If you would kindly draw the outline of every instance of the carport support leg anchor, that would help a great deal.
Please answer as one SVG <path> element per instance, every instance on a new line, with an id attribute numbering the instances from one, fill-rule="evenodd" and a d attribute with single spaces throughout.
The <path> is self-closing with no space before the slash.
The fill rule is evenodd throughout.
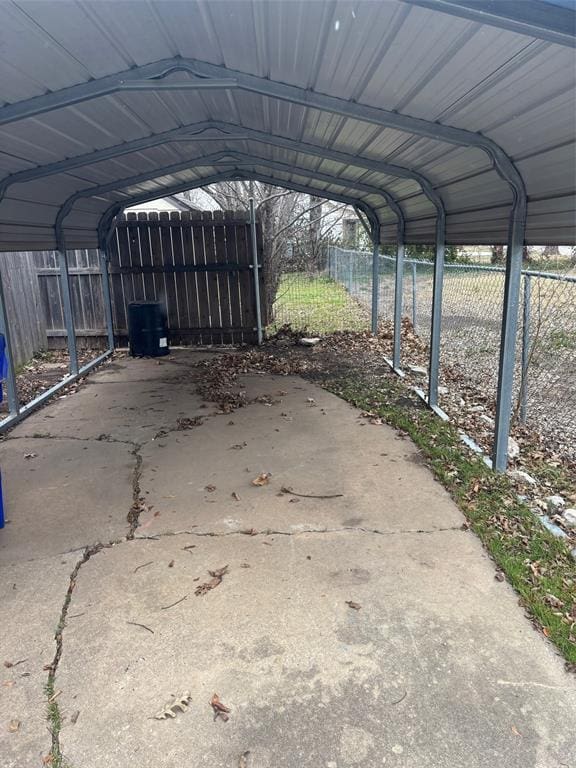
<path id="1" fill-rule="evenodd" d="M 78 360 L 75 331 L 71 299 L 68 265 L 66 250 L 62 249 L 57 251 L 60 270 L 60 281 L 65 323 L 67 335 L 67 341 L 70 360 L 69 368 L 70 374 L 74 376 L 78 374 Z"/>

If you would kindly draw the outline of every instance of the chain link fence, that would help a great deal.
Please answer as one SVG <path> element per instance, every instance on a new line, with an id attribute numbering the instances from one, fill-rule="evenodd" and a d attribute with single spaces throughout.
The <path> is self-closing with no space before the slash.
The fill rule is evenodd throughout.
<path id="1" fill-rule="evenodd" d="M 522 275 L 522 285 L 515 388 L 515 415 L 545 436 L 553 437 L 560 449 L 576 455 L 576 276 L 525 270 Z M 448 372 L 457 374 L 485 396 L 489 406 L 494 403 L 496 392 L 505 270 L 501 267 L 447 262 L 445 266 L 442 311 L 441 361 L 441 385 Z M 372 280 L 372 254 L 330 246 L 320 269 L 312 273 L 287 273 L 282 278 L 274 307 L 274 329 L 286 322 L 313 335 L 340 330 L 365 330 L 370 327 Z M 432 300 L 433 262 L 406 258 L 404 262 L 403 316 L 411 321 L 416 332 L 425 342 L 429 343 Z M 379 314 L 382 319 L 393 320 L 395 257 L 381 254 L 379 261 Z"/>

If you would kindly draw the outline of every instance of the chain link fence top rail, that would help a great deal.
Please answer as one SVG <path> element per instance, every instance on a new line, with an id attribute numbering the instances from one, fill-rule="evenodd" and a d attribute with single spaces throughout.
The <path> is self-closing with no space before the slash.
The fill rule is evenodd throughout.
<path id="1" fill-rule="evenodd" d="M 515 415 L 544 435 L 552 436 L 567 454 L 576 454 L 576 277 L 526 270 L 522 273 L 522 289 L 515 384 Z M 501 267 L 447 262 L 445 266 L 442 313 L 441 362 L 441 385 L 447 369 L 460 375 L 493 404 L 496 392 L 505 270 Z M 372 254 L 330 246 L 323 266 L 314 272 L 290 272 L 282 276 L 274 308 L 273 330 L 286 322 L 313 335 L 340 330 L 364 330 L 369 328 L 372 284 Z M 409 319 L 420 337 L 429 344 L 432 298 L 433 262 L 406 258 L 404 263 L 403 316 Z M 387 320 L 393 320 L 394 299 L 395 257 L 383 254 L 379 260 L 379 316 Z"/>

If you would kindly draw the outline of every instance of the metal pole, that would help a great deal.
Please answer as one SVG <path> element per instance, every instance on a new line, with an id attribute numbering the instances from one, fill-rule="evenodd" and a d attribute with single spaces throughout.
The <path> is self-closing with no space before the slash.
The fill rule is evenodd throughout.
<path id="1" fill-rule="evenodd" d="M 521 391 L 520 404 L 520 420 L 524 425 L 526 422 L 527 410 L 529 357 L 530 340 L 531 298 L 531 278 L 529 274 L 524 274 L 523 314 L 522 363 Z"/>
<path id="2" fill-rule="evenodd" d="M 412 262 L 412 319 L 413 329 L 416 333 L 417 319 L 417 266 L 415 262 Z"/>
<path id="3" fill-rule="evenodd" d="M 429 407 L 434 408 L 438 406 L 438 391 L 440 360 L 440 349 L 442 306 L 442 298 L 445 246 L 445 213 L 438 211 L 436 230 L 436 251 L 434 268 L 431 327 L 430 344 L 428 399 Z"/>
<path id="4" fill-rule="evenodd" d="M 263 335 L 261 315 L 260 294 L 259 274 L 258 255 L 256 232 L 256 224 L 254 204 L 254 198 L 250 197 L 249 202 L 252 248 L 253 270 L 254 280 L 255 302 L 257 326 L 257 333 L 258 345 L 262 345 Z"/>
<path id="5" fill-rule="evenodd" d="M 372 265 L 372 294 L 371 327 L 371 331 L 373 335 L 377 335 L 378 327 L 379 297 L 379 260 L 379 240 L 376 229 L 374 226 L 372 236 L 373 242 Z"/>
<path id="6" fill-rule="evenodd" d="M 11 341 L 10 329 L 6 309 L 2 275 L 0 270 L 0 333 L 4 334 L 5 344 L 5 353 L 7 361 L 7 390 L 9 411 L 11 416 L 18 415 L 19 411 L 19 405 L 16 376 Z"/>
<path id="7" fill-rule="evenodd" d="M 71 299 L 68 265 L 66 250 L 60 249 L 58 252 L 58 256 L 60 271 L 60 282 L 62 295 L 65 325 L 66 325 L 68 349 L 69 353 L 70 361 L 69 367 L 71 376 L 78 374 L 78 360 L 75 331 Z"/>
<path id="8" fill-rule="evenodd" d="M 403 301 L 403 283 L 404 261 L 405 248 L 402 234 L 399 232 L 398 239 L 396 257 L 395 289 L 394 302 L 394 329 L 393 352 L 393 369 L 399 369 L 401 365 L 401 329 Z"/>
<path id="9" fill-rule="evenodd" d="M 104 300 L 104 309 L 105 313 L 108 339 L 108 347 L 112 353 L 114 350 L 114 333 L 112 305 L 108 269 L 108 261 L 105 248 L 101 247 L 99 251 L 101 266 L 102 287 Z"/>
<path id="10" fill-rule="evenodd" d="M 493 450 L 493 469 L 502 472 L 506 471 L 508 458 L 508 442 L 512 411 L 512 402 L 517 328 L 522 269 L 522 254 L 525 236 L 526 212 L 527 202 L 525 190 L 515 192 L 514 205 L 511 214 L 508 241 L 500 350 L 495 426 L 495 438 Z"/>

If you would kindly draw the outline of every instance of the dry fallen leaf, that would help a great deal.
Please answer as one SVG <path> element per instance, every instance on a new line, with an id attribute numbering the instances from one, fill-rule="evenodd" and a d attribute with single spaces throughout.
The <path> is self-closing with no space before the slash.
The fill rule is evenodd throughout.
<path id="1" fill-rule="evenodd" d="M 201 584 L 196 588 L 195 593 L 196 596 L 201 596 L 219 586 L 222 581 L 223 577 L 228 571 L 228 565 L 227 565 L 219 569 L 208 571 L 209 575 L 213 577 L 210 581 Z"/>
<path id="2" fill-rule="evenodd" d="M 214 693 L 212 698 L 210 702 L 215 715 L 215 720 L 219 717 L 225 721 L 228 721 L 228 714 L 230 710 L 227 706 L 222 703 L 218 695 L 219 694 Z"/>
<path id="3" fill-rule="evenodd" d="M 16 719 L 12 719 L 11 721 L 10 719 L 8 726 L 8 730 L 10 733 L 14 733 L 18 731 L 21 725 L 20 721 Z"/>
<path id="4" fill-rule="evenodd" d="M 256 477 L 252 481 L 252 485 L 260 487 L 268 484 L 271 473 L 263 472 Z"/>

